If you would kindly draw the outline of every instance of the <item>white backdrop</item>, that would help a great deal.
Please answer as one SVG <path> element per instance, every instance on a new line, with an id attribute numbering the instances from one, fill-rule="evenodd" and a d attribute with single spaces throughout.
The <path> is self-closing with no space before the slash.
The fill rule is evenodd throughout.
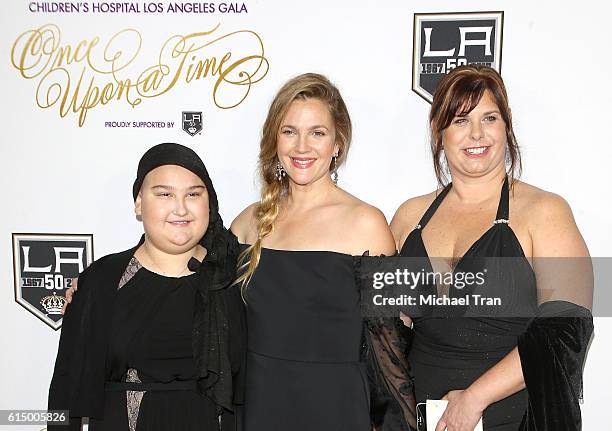
<path id="1" fill-rule="evenodd" d="M 15 302 L 12 263 L 11 232 L 92 233 L 95 258 L 135 245 L 142 228 L 134 218 L 131 188 L 139 158 L 147 148 L 166 140 L 192 146 L 203 158 L 215 182 L 226 224 L 244 207 L 258 198 L 255 168 L 261 126 L 274 93 L 289 77 L 308 71 L 323 73 L 340 87 L 354 123 L 354 138 L 347 165 L 340 170 L 340 186 L 382 210 L 389 219 L 402 201 L 436 188 L 428 150 L 427 119 L 429 105 L 411 90 L 413 13 L 504 10 L 504 27 L 502 75 L 507 85 L 518 139 L 524 155 L 524 181 L 560 194 L 568 201 L 593 256 L 611 256 L 610 197 L 608 177 L 612 160 L 612 140 L 608 129 L 612 112 L 612 58 L 609 54 L 612 7 L 600 1 L 563 2 L 465 1 L 320 1 L 296 2 L 251 0 L 244 3 L 249 13 L 233 14 L 63 14 L 31 13 L 26 0 L 4 2 L 1 20 L 0 68 L 4 135 L 1 146 L 3 205 L 0 214 L 0 331 L 2 350 L 0 366 L 0 409 L 44 409 L 59 335 Z M 126 27 L 138 30 L 143 42 L 137 63 L 142 71 L 157 55 L 163 42 L 173 35 L 208 30 L 219 24 L 220 33 L 249 29 L 261 36 L 270 66 L 268 75 L 252 87 L 244 102 L 232 109 L 218 109 L 211 99 L 213 79 L 178 84 L 169 92 L 132 108 L 123 100 L 90 109 L 83 127 L 78 126 L 78 114 L 59 115 L 58 105 L 42 110 L 35 103 L 37 81 L 22 78 L 11 63 L 11 49 L 19 34 L 52 22 L 61 29 L 62 42 L 73 44 L 99 36 L 103 42 Z M 612 378 L 609 361 L 612 318 L 596 318 L 596 333 L 585 366 L 583 417 L 585 431 L 608 429 L 612 423 L 610 385 Z M 203 111 L 203 133 L 192 138 L 179 128 L 182 110 Z M 175 121 L 173 129 L 121 129 L 104 127 L 106 121 Z M 16 430 L 41 429 L 40 425 L 15 427 Z M 233 49 L 239 50 L 242 42 L 235 41 Z"/>

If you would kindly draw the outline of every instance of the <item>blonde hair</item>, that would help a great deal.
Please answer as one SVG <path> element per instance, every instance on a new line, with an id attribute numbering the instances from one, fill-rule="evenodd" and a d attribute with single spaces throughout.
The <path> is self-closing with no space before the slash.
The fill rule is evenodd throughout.
<path id="1" fill-rule="evenodd" d="M 255 209 L 255 216 L 257 228 L 257 238 L 255 242 L 242 252 L 239 258 L 239 276 L 235 283 L 242 283 L 243 293 L 259 263 L 262 246 L 262 240 L 274 231 L 274 223 L 278 215 L 280 200 L 286 193 L 288 189 L 288 180 L 285 176 L 279 181 L 276 176 L 277 156 L 277 139 L 282 123 L 291 103 L 295 100 L 318 99 L 327 105 L 334 122 L 336 133 L 336 143 L 339 149 L 336 163 L 339 167 L 345 160 L 350 146 L 352 131 L 350 116 L 338 89 L 324 76 L 313 73 L 307 73 L 295 77 L 287 82 L 279 91 L 275 97 L 269 109 L 268 114 L 263 126 L 258 161 L 258 168 L 262 184 L 261 198 Z M 329 170 L 333 170 L 333 163 L 330 163 Z"/>

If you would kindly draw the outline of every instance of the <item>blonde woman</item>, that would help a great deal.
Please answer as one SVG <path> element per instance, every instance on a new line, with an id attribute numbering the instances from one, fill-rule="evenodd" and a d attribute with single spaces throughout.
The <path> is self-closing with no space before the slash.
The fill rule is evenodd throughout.
<path id="1" fill-rule="evenodd" d="M 274 98 L 264 125 L 259 157 L 259 169 L 262 183 L 261 200 L 246 208 L 233 222 L 231 228 L 242 245 L 242 271 L 239 278 L 247 306 L 248 350 L 245 407 L 245 427 L 247 431 L 272 430 L 312 430 L 355 431 L 372 429 L 370 398 L 364 362 L 360 360 L 363 327 L 354 272 L 354 257 L 364 253 L 394 255 L 395 244 L 384 215 L 377 209 L 361 201 L 338 186 L 338 168 L 346 160 L 351 138 L 351 121 L 346 107 L 337 88 L 321 75 L 303 74 L 287 82 Z M 405 424 L 397 429 L 409 429 Z"/>

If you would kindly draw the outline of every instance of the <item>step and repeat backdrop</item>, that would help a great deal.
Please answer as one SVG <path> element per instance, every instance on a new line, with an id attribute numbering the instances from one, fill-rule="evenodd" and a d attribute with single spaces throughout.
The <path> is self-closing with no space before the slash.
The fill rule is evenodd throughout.
<path id="1" fill-rule="evenodd" d="M 339 172 L 339 186 L 381 209 L 390 219 L 401 202 L 436 188 L 429 149 L 427 116 L 433 92 L 441 76 L 461 64 L 486 64 L 500 71 L 506 83 L 524 164 L 523 180 L 567 199 L 593 256 L 612 256 L 611 204 L 609 186 L 612 146 L 610 134 L 612 58 L 609 54 L 611 7 L 604 2 L 420 1 L 321 1 L 296 2 L 249 0 L 243 2 L 131 1 L 13 1 L 2 3 L 0 57 L 3 138 L 1 143 L 0 288 L 0 409 L 44 409 L 62 323 L 61 308 L 73 278 L 96 258 L 135 245 L 143 229 L 134 216 L 131 188 L 139 158 L 149 147 L 162 142 L 178 142 L 193 148 L 205 161 L 216 185 L 223 218 L 228 225 L 241 209 L 258 198 L 256 163 L 261 127 L 273 96 L 286 80 L 303 72 L 324 73 L 340 88 L 354 123 L 354 139 L 347 163 Z M 586 431 L 605 430 L 611 422 L 610 367 L 612 319 L 596 315 L 596 331 L 585 366 L 583 417 Z M 0 429 L 41 430 L 43 425 L 0 425 Z"/>

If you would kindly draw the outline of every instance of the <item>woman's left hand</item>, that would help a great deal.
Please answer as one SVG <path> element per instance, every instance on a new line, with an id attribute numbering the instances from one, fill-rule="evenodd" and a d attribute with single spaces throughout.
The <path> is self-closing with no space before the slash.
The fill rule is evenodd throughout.
<path id="1" fill-rule="evenodd" d="M 454 390 L 447 393 L 443 399 L 448 401 L 448 405 L 434 431 L 473 431 L 480 419 L 486 406 L 482 406 L 482 403 L 469 390 Z"/>

